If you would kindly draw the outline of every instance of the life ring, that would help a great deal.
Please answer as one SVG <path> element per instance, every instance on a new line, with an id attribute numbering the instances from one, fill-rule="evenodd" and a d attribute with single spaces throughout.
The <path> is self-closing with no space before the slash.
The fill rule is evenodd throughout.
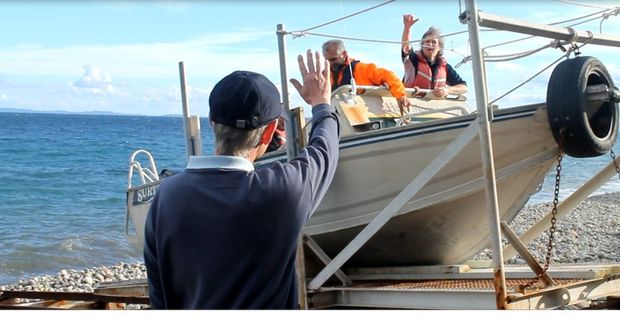
<path id="1" fill-rule="evenodd" d="M 612 79 L 604 65 L 595 57 L 577 57 L 566 60 L 557 65 L 550 78 L 547 89 L 547 109 L 550 126 L 554 137 L 563 152 L 570 156 L 579 158 L 599 156 L 608 152 L 614 144 L 617 136 L 618 126 L 618 95 Z"/>

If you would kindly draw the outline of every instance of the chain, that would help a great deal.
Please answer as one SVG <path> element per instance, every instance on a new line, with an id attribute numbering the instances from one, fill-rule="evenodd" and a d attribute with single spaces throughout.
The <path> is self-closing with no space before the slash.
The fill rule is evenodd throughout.
<path id="1" fill-rule="evenodd" d="M 616 160 L 616 157 L 614 152 L 613 149 L 610 149 L 610 154 L 615 167 L 615 169 L 618 175 L 620 180 L 620 168 Z"/>
<path id="2" fill-rule="evenodd" d="M 549 237 L 544 265 L 542 270 L 537 276 L 527 283 L 520 286 L 521 290 L 525 291 L 525 289 L 532 287 L 532 285 L 539 281 L 542 276 L 546 273 L 549 267 L 553 248 L 554 235 L 556 231 L 556 223 L 557 221 L 556 216 L 558 211 L 557 208 L 559 202 L 559 198 L 561 175 L 562 166 L 561 163 L 563 158 L 561 152 L 558 156 L 557 161 L 554 192 L 553 207 L 551 213 L 552 216 L 550 221 L 551 225 L 549 229 Z M 620 169 L 616 166 L 618 172 Z"/>

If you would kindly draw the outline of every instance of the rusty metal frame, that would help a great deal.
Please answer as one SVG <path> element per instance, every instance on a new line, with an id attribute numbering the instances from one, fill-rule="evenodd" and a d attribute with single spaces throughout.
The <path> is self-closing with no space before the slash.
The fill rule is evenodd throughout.
<path id="1" fill-rule="evenodd" d="M 373 308 L 422 309 L 444 309 L 481 310 L 496 309 L 495 291 L 491 288 L 465 288 L 461 289 L 433 288 L 401 288 L 397 286 L 403 282 L 395 282 L 396 287 L 388 285 L 381 287 L 355 284 L 347 287 L 323 287 L 315 292 L 309 293 L 308 303 L 310 309 L 320 309 L 336 307 Z M 620 289 L 620 272 L 605 277 L 578 281 L 547 289 L 526 294 L 514 293 L 508 293 L 506 309 L 552 309 L 572 305 L 582 304 L 594 300 L 617 294 Z M 484 279 L 489 286 L 493 284 L 490 279 Z M 467 284 L 467 280 L 460 280 Z M 513 283 L 509 278 L 508 283 Z"/>
<path id="2" fill-rule="evenodd" d="M 124 307 L 115 304 L 139 304 L 146 305 L 150 304 L 149 296 L 135 296 L 115 295 L 79 292 L 52 292 L 30 291 L 2 291 L 0 294 L 0 309 L 72 309 L 70 308 L 81 309 L 98 308 L 111 309 L 116 308 L 121 309 Z M 35 300 L 31 302 L 18 303 L 16 299 L 26 299 Z"/>

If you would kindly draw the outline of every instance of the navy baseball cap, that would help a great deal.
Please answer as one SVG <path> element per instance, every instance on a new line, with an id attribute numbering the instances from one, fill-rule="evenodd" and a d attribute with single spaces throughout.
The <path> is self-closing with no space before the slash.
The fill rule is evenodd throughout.
<path id="1" fill-rule="evenodd" d="M 267 79 L 264 75 L 249 71 L 235 71 L 225 77 L 216 84 L 210 95 L 209 101 L 210 109 L 209 118 L 214 122 L 241 129 L 252 130 L 263 126 L 271 122 L 280 116 L 282 112 L 282 107 L 280 101 L 280 95 L 275 85 Z"/>

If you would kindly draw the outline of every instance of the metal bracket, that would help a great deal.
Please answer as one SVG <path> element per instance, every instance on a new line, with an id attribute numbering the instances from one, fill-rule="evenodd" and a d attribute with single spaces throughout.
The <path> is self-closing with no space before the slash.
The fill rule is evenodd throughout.
<path id="1" fill-rule="evenodd" d="M 320 247 L 316 241 L 312 239 L 310 235 L 303 234 L 303 241 L 310 249 L 325 265 L 329 264 L 332 260 Z M 342 270 L 338 269 L 334 274 L 345 286 L 353 284 L 351 280 Z"/>
<path id="2" fill-rule="evenodd" d="M 542 267 L 527 249 L 525 245 L 520 241 L 517 235 L 516 235 L 505 221 L 503 221 L 499 224 L 501 224 L 502 231 L 505 237 L 512 245 L 519 254 L 527 263 L 529 267 L 533 270 L 536 275 L 541 277 L 546 286 L 555 285 L 555 282 L 546 271 L 544 271 Z"/>

